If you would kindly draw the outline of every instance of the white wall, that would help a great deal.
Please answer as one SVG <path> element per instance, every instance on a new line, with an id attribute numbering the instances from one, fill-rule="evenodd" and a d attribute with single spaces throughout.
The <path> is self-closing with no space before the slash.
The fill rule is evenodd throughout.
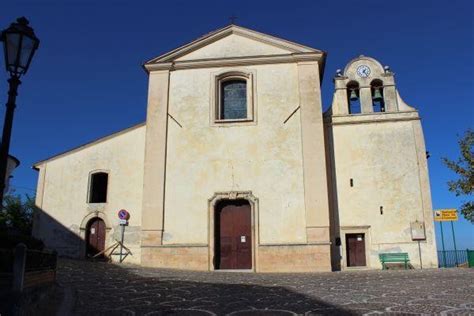
<path id="1" fill-rule="evenodd" d="M 43 163 L 38 166 L 40 170 L 38 189 L 37 204 L 43 211 L 35 218 L 34 235 L 39 238 L 44 240 L 48 247 L 55 248 L 62 254 L 73 256 L 83 256 L 84 246 L 79 240 L 84 239 L 85 231 L 80 229 L 81 223 L 84 226 L 89 218 L 95 216 L 95 211 L 99 212 L 99 216 L 103 218 L 110 229 L 107 233 L 106 240 L 106 247 L 120 237 L 117 215 L 118 210 L 126 209 L 131 213 L 130 226 L 126 228 L 125 245 L 130 246 L 134 254 L 127 259 L 131 262 L 140 262 L 140 236 L 143 176 L 144 144 L 145 126 L 140 126 L 103 141 L 91 145 Z M 107 203 L 101 204 L 89 204 L 87 198 L 90 172 L 95 170 L 106 170 L 109 174 Z"/>
<path id="2" fill-rule="evenodd" d="M 355 124 L 333 125 L 335 171 L 337 208 L 343 246 L 345 246 L 344 229 L 351 233 L 357 231 L 368 233 L 367 238 L 369 266 L 380 268 L 378 253 L 383 252 L 408 252 L 413 265 L 419 266 L 418 243 L 412 241 L 410 223 L 416 221 L 425 222 L 427 239 L 421 243 L 423 263 L 424 267 L 437 267 L 436 251 L 431 206 L 431 202 L 425 203 L 423 194 L 429 198 L 429 188 L 425 181 L 427 177 L 426 162 L 419 159 L 425 155 L 424 142 L 415 138 L 424 137 L 415 131 L 422 129 L 419 120 L 397 121 L 383 121 Z M 345 249 L 343 249 L 343 267 L 345 264 Z M 355 186 L 349 186 L 351 177 Z M 362 227 L 369 226 L 365 232 Z M 382 205 L 383 215 L 379 212 Z"/>

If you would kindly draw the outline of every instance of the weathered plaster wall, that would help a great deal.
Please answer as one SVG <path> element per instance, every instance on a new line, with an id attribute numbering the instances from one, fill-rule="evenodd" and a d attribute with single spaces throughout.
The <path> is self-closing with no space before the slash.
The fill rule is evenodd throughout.
<path id="1" fill-rule="evenodd" d="M 97 213 L 105 222 L 107 226 L 106 247 L 120 238 L 120 229 L 117 218 L 117 210 L 126 209 L 131 213 L 131 218 L 125 232 L 125 245 L 132 249 L 133 255 L 128 257 L 126 261 L 140 263 L 140 235 L 142 200 L 144 148 L 145 127 L 143 125 L 105 140 L 39 165 L 40 173 L 38 184 L 37 204 L 43 211 L 35 218 L 34 235 L 44 240 L 48 247 L 55 248 L 62 254 L 75 257 L 83 256 L 85 249 L 84 239 L 86 222 Z M 108 192 L 108 202 L 103 204 L 88 204 L 89 173 L 96 170 L 104 170 L 109 173 Z"/>
<path id="2" fill-rule="evenodd" d="M 437 267 L 437 261 L 428 178 L 423 137 L 419 120 L 395 121 L 388 121 L 353 124 L 337 125 L 332 126 L 334 150 L 335 174 L 335 186 L 337 190 L 334 195 L 337 200 L 334 206 L 339 216 L 340 234 L 343 244 L 342 252 L 343 256 L 342 265 L 346 266 L 344 233 L 365 232 L 369 267 L 379 268 L 380 264 L 378 256 L 379 252 L 408 252 L 413 266 L 419 266 L 418 244 L 411 239 L 410 223 L 417 220 L 425 223 L 427 241 L 421 241 L 423 267 Z M 374 114 L 366 116 L 374 120 L 388 114 Z M 350 179 L 353 179 L 353 187 L 350 186 Z M 383 206 L 383 216 L 379 211 Z M 394 114 L 403 118 L 403 114 Z"/>
<path id="3" fill-rule="evenodd" d="M 297 68 L 295 64 L 279 64 L 273 65 L 186 70 L 171 72 L 170 89 L 169 112 L 178 123 L 169 119 L 167 158 L 164 244 L 208 244 L 208 201 L 216 192 L 229 191 L 252 191 L 253 195 L 259 199 L 259 242 L 263 244 L 280 243 L 306 243 L 301 137 L 300 113 L 296 112 L 285 124 L 283 123 L 299 105 Z M 209 117 L 211 95 L 212 74 L 239 69 L 253 71 L 256 92 L 257 122 L 253 125 L 210 126 Z"/>

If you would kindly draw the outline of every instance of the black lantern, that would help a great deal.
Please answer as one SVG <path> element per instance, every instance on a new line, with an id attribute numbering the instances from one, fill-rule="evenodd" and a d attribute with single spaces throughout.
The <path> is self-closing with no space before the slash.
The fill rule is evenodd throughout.
<path id="1" fill-rule="evenodd" d="M 27 72 L 29 66 L 35 52 L 39 45 L 39 39 L 36 37 L 32 28 L 28 26 L 29 22 L 25 17 L 17 18 L 17 22 L 12 23 L 9 28 L 5 29 L 2 33 L 0 38 L 4 45 L 4 51 L 6 68 L 12 77 L 19 77 Z"/>
<path id="2" fill-rule="evenodd" d="M 36 37 L 32 28 L 28 26 L 29 22 L 25 17 L 17 18 L 17 22 L 12 23 L 8 28 L 0 33 L 0 41 L 3 41 L 6 66 L 6 70 L 10 73 L 9 83 L 8 98 L 6 105 L 6 110 L 0 147 L 0 208 L 3 208 L 3 200 L 5 185 L 5 181 L 12 130 L 14 113 L 16 105 L 16 101 L 18 86 L 21 84 L 20 77 L 27 72 L 29 66 L 35 52 L 39 45 L 39 39 Z"/>

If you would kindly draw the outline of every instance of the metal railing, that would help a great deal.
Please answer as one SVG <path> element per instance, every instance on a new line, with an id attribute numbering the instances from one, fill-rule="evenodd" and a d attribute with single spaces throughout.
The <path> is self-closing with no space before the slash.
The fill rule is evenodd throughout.
<path id="1" fill-rule="evenodd" d="M 0 273 L 10 273 L 13 271 L 14 255 L 14 250 L 12 249 L 0 249 Z"/>
<path id="2" fill-rule="evenodd" d="M 57 258 L 57 253 L 53 251 L 53 252 L 42 250 L 44 251 L 32 250 L 27 250 L 26 255 L 25 271 L 31 271 L 52 270 L 56 270 Z"/>
<path id="3" fill-rule="evenodd" d="M 467 249 L 465 250 L 452 250 L 438 251 L 438 258 L 439 266 L 440 268 L 444 268 L 464 266 L 471 266 L 469 263 L 468 256 L 469 258 L 468 253 L 473 251 Z"/>
<path id="4" fill-rule="evenodd" d="M 26 246 L 20 243 L 13 249 L 0 249 L 0 285 L 10 287 L 15 292 L 22 292 L 25 286 L 35 286 L 41 283 L 54 282 L 57 264 L 57 253 L 48 251 L 28 250 Z M 42 277 L 38 277 L 38 275 L 43 275 Z M 30 276 L 34 274 L 34 278 Z"/>

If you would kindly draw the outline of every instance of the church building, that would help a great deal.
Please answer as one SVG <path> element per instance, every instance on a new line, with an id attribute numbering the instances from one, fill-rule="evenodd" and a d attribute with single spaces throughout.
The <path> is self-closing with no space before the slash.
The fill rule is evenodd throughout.
<path id="1" fill-rule="evenodd" d="M 334 94 L 332 105 L 324 113 L 321 98 L 321 84 L 325 68 L 326 52 L 231 24 L 145 63 L 144 68 L 149 78 L 147 114 L 145 122 L 39 162 L 33 166 L 39 173 L 36 202 L 40 211 L 35 214 L 33 234 L 64 256 L 83 258 L 101 254 L 119 262 L 117 242 L 121 240 L 128 251 L 124 261 L 145 266 L 197 270 L 246 270 L 258 272 L 303 272 L 360 269 L 381 269 L 379 253 L 407 253 L 413 268 L 438 267 L 425 143 L 418 111 L 402 100 L 397 90 L 393 72 L 373 58 L 360 56 L 350 61 L 334 78 Z M 120 226 L 117 212 L 125 209 L 130 215 L 126 226 Z"/>

